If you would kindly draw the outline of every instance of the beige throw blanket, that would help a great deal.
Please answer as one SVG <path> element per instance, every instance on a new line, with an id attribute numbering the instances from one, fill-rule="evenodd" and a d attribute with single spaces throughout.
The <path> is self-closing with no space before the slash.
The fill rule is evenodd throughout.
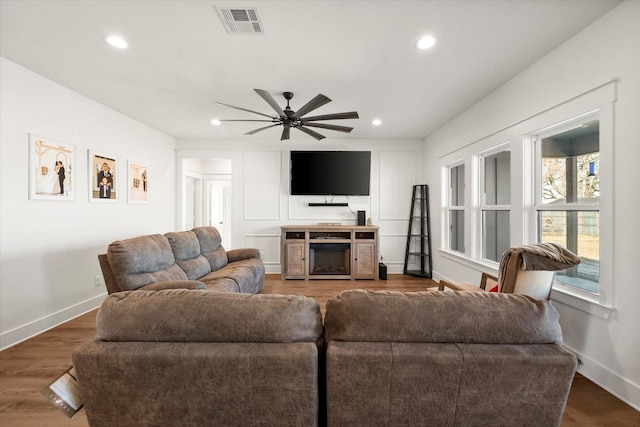
<path id="1" fill-rule="evenodd" d="M 555 243 L 539 243 L 535 244 L 525 245 L 510 248 L 503 253 L 500 263 L 499 270 L 499 289 L 503 290 L 503 283 L 513 283 L 518 268 L 522 267 L 523 270 L 535 270 L 556 271 L 568 269 L 577 266 L 580 262 L 580 258 L 575 254 L 562 245 Z M 509 272 L 508 278 L 507 273 L 510 264 L 515 264 L 513 268 Z"/>

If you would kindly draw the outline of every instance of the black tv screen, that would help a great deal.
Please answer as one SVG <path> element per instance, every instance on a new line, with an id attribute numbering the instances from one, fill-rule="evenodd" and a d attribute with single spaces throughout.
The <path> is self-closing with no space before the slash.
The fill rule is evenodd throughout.
<path id="1" fill-rule="evenodd" d="M 291 195 L 352 195 L 362 196 L 369 195 L 370 185 L 371 153 L 367 151 L 291 151 Z"/>

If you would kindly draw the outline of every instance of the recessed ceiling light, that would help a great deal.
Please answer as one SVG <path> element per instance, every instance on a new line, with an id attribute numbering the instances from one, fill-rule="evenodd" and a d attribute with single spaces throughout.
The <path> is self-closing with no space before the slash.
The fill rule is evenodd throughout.
<path id="1" fill-rule="evenodd" d="M 121 37 L 116 35 L 109 35 L 103 37 L 104 41 L 111 45 L 112 46 L 121 49 L 126 49 L 128 46 L 127 42 Z"/>
<path id="2" fill-rule="evenodd" d="M 436 42 L 436 40 L 431 36 L 424 36 L 417 41 L 415 46 L 419 49 L 421 50 L 425 50 L 430 48 L 434 46 Z"/>
<path id="3" fill-rule="evenodd" d="M 375 119 L 372 121 L 372 125 L 376 126 L 380 126 L 382 123 L 383 122 L 379 119 Z"/>
<path id="4" fill-rule="evenodd" d="M 212 119 L 210 123 L 215 126 L 217 126 L 221 124 L 220 120 L 216 119 Z"/>

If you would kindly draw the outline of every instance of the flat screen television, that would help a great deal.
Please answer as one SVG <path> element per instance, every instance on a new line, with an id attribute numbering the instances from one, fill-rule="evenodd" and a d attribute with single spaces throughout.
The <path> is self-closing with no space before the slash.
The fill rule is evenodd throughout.
<path id="1" fill-rule="evenodd" d="M 370 187 L 371 153 L 367 151 L 291 151 L 291 170 L 290 195 L 342 195 L 365 196 L 369 195 Z"/>

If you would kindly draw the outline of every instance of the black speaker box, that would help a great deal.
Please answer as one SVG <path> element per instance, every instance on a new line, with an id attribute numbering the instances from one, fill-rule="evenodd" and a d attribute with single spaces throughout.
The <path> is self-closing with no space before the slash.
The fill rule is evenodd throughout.
<path id="1" fill-rule="evenodd" d="M 359 226 L 363 226 L 366 225 L 366 211 L 360 210 L 358 211 L 357 212 L 357 223 Z"/>

